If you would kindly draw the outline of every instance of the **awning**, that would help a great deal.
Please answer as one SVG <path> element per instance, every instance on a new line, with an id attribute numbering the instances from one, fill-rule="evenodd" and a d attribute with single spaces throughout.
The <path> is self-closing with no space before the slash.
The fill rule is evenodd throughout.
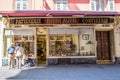
<path id="1" fill-rule="evenodd" d="M 99 15 L 97 16 L 113 16 L 120 15 L 120 12 L 116 12 L 102 11 L 104 12 L 98 11 L 100 12 L 94 11 L 36 11 L 32 10 L 34 11 L 1 11 L 0 14 L 4 16 L 14 17 L 18 17 L 19 15 L 19 17 L 24 16 L 22 17 L 26 16 L 30 16 L 28 17 L 33 16 L 67 16 L 78 15 L 82 15 L 87 16 L 88 15 L 95 16 Z"/>

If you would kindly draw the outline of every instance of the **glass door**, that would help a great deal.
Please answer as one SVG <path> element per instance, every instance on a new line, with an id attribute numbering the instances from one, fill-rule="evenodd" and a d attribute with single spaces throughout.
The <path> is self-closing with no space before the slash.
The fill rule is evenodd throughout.
<path id="1" fill-rule="evenodd" d="M 37 35 L 37 65 L 46 65 L 46 35 Z"/>

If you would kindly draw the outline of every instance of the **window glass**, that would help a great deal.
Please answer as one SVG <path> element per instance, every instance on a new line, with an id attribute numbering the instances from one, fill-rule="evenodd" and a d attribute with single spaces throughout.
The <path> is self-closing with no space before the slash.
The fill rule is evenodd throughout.
<path id="1" fill-rule="evenodd" d="M 49 56 L 95 56 L 94 40 L 93 33 L 93 29 L 68 29 L 70 31 L 67 31 L 67 33 L 64 31 L 67 30 L 67 29 L 56 29 L 56 33 L 54 28 L 52 31 L 52 28 L 49 32 L 50 36 L 49 34 Z"/>
<path id="2" fill-rule="evenodd" d="M 27 8 L 27 3 L 25 1 L 23 4 L 23 10 L 26 10 Z"/>
<path id="3" fill-rule="evenodd" d="M 67 4 L 68 4 L 67 0 L 56 0 L 56 10 L 67 10 Z"/>
<path id="4" fill-rule="evenodd" d="M 94 11 L 96 10 L 96 4 L 95 0 L 91 0 L 90 2 L 91 6 L 91 10 Z"/>
<path id="5" fill-rule="evenodd" d="M 54 35 L 51 34 L 49 38 L 50 38 L 50 52 L 49 50 L 50 54 L 48 55 L 53 56 L 73 56 L 71 55 L 77 56 L 78 55 L 77 52 L 77 42 L 78 42 L 77 38 L 77 34 L 52 34 Z"/>
<path id="6" fill-rule="evenodd" d="M 110 11 L 114 11 L 114 0 L 108 0 L 108 10 Z"/>
<path id="7" fill-rule="evenodd" d="M 26 10 L 28 5 L 26 4 L 28 4 L 28 0 L 16 0 L 15 5 L 16 3 L 15 9 L 18 10 Z"/>
<path id="8" fill-rule="evenodd" d="M 22 30 L 18 29 L 5 29 L 4 33 L 5 31 L 4 40 L 4 56 L 7 56 L 7 53 L 6 52 L 8 48 L 9 47 L 11 42 L 15 44 L 15 45 L 18 44 L 22 45 L 22 46 L 24 49 L 24 54 L 27 56 L 35 57 L 35 53 L 34 40 L 34 30 L 30 29 L 20 29 Z"/>
<path id="9" fill-rule="evenodd" d="M 17 4 L 17 10 L 20 10 L 20 3 L 19 2 L 15 3 Z"/>

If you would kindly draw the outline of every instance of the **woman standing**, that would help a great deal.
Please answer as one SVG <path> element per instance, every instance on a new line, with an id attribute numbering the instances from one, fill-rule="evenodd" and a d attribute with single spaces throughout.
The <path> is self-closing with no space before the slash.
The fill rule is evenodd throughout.
<path id="1" fill-rule="evenodd" d="M 17 68 L 20 69 L 21 69 L 22 59 L 23 52 L 24 48 L 23 50 L 22 46 L 18 45 L 16 48 L 16 52 L 17 64 Z"/>

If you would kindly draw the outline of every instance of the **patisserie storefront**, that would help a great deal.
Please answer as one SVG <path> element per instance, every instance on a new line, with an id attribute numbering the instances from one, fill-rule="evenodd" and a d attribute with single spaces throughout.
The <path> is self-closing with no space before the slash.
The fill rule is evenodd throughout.
<path id="1" fill-rule="evenodd" d="M 29 16 L 25 15 L 18 15 L 18 13 L 14 13 L 14 15 L 10 15 L 9 13 L 9 16 L 4 15 L 4 23 L 5 25 L 3 38 L 4 36 L 4 51 L 3 56 L 7 56 L 6 50 L 12 41 L 14 44 L 18 43 L 22 44 L 22 45 L 24 49 L 24 59 L 26 55 L 27 56 L 28 56 L 35 60 L 35 63 L 38 65 L 60 64 L 74 64 L 91 63 L 89 64 L 104 62 L 113 62 L 114 55 L 114 48 L 111 47 L 114 45 L 114 25 L 115 17 L 113 16 L 108 17 L 102 16 L 101 15 L 96 17 L 97 16 L 81 17 L 70 17 L 71 14 L 67 15 L 67 11 L 65 16 L 64 14 L 66 13 L 61 13 L 61 15 L 53 15 L 49 17 L 38 16 L 38 14 L 35 16 L 29 14 Z"/>

